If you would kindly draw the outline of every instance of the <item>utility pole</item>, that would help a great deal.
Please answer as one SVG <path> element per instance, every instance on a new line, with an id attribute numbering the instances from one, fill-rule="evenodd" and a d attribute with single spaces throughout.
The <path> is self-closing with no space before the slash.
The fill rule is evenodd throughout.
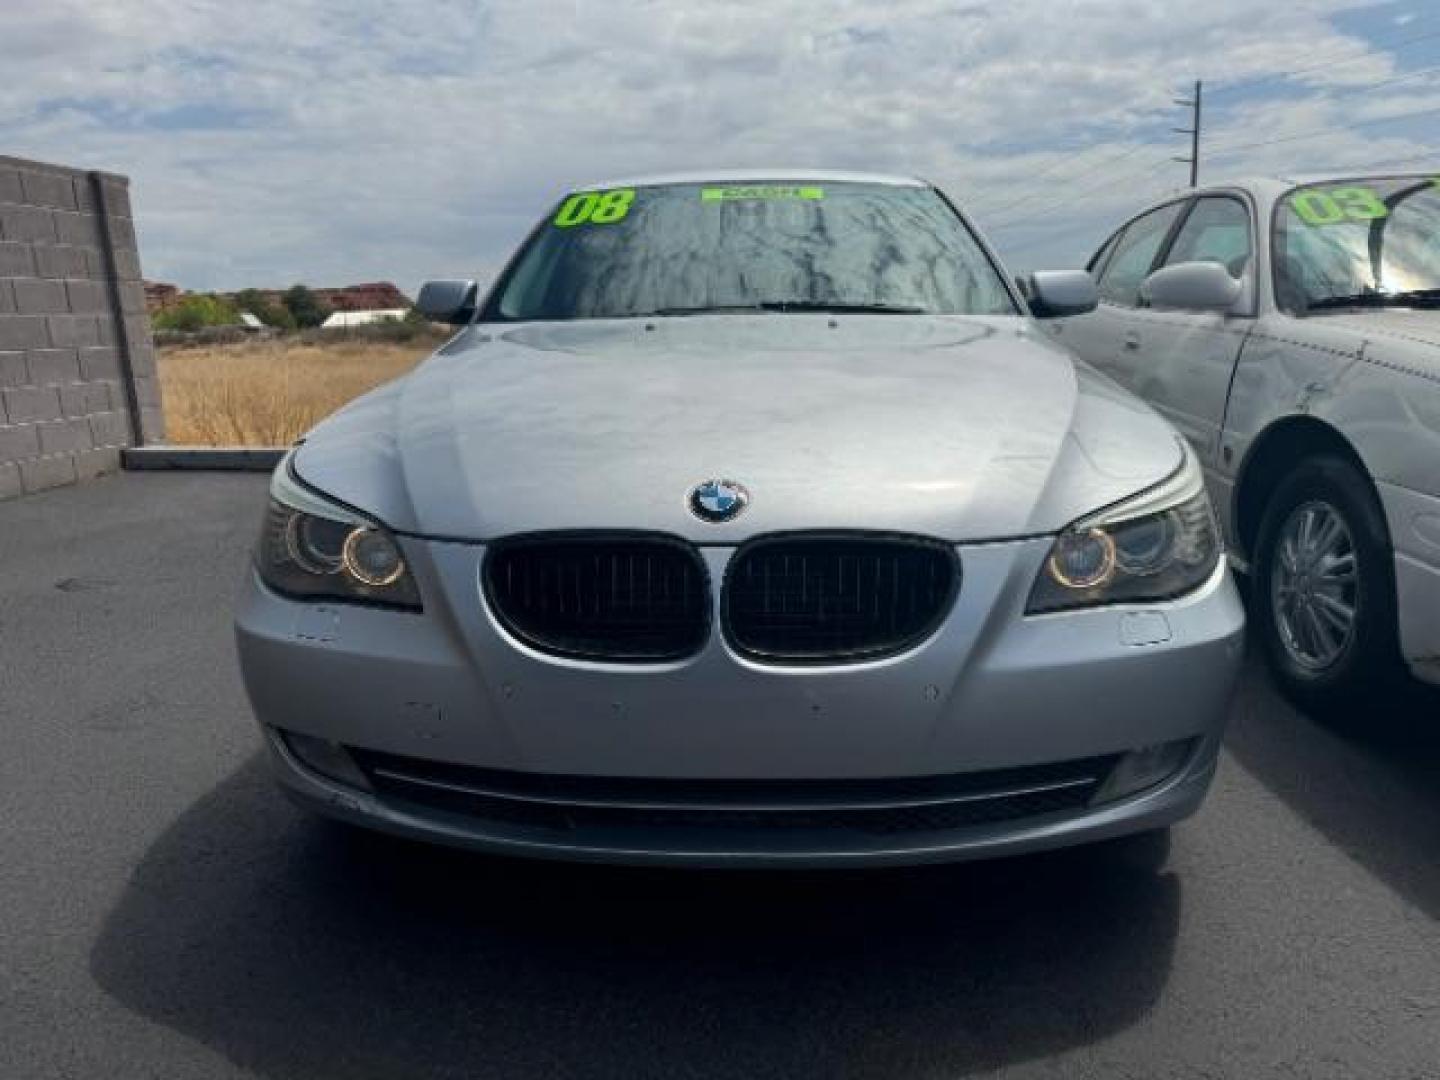
<path id="1" fill-rule="evenodd" d="M 1176 133 L 1191 135 L 1191 152 L 1189 157 L 1175 157 L 1176 161 L 1190 164 L 1190 185 L 1193 189 L 1198 183 L 1199 149 L 1201 126 L 1202 92 L 1202 82 L 1198 79 L 1194 85 L 1193 99 L 1175 99 L 1175 104 L 1192 108 L 1192 127 L 1172 129 Z"/>

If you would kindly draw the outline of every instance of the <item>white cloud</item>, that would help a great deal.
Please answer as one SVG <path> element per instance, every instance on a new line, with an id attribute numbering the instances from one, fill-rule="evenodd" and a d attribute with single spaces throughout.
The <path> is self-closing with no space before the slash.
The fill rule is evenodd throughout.
<path id="1" fill-rule="evenodd" d="M 1183 120 L 1170 98 L 1193 77 L 1232 82 L 1310 65 L 1326 55 L 1361 58 L 1288 86 L 1301 100 L 1259 101 L 1217 116 L 1212 140 L 1321 125 L 1379 109 L 1385 98 L 1342 107 L 1335 96 L 1394 74 L 1393 57 L 1335 29 L 1328 16 L 1353 3 L 1259 6 L 1248 0 L 1099 3 L 827 0 L 595 3 L 451 0 L 445 3 L 149 0 L 53 0 L 0 15 L 0 151 L 99 166 L 131 175 L 147 274 L 197 288 L 389 278 L 411 288 L 423 276 L 491 272 L 533 220 L 566 186 L 613 174 L 762 163 L 854 167 L 921 173 L 955 192 L 986 223 L 1019 219 L 998 237 L 1027 251 L 1016 262 L 1074 259 L 1137 199 L 1182 180 L 1182 167 L 1164 160 L 1185 147 L 1168 129 Z M 1330 155 L 1392 156 L 1417 143 L 1384 126 L 1291 148 Z M 1419 83 L 1397 87 L 1411 103 L 1435 92 Z M 1123 155 L 1127 157 L 1082 179 L 1085 168 Z"/>

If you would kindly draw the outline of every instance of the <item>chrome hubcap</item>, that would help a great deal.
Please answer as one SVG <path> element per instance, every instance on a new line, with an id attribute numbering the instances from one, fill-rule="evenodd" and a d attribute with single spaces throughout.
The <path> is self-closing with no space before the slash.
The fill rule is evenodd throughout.
<path id="1" fill-rule="evenodd" d="M 1281 642 L 1294 661 L 1307 670 L 1320 671 L 1332 666 L 1347 650 L 1355 632 L 1358 583 L 1356 549 L 1349 529 L 1340 513 L 1328 503 L 1313 500 L 1295 508 L 1280 529 L 1271 581 L 1271 605 Z"/>

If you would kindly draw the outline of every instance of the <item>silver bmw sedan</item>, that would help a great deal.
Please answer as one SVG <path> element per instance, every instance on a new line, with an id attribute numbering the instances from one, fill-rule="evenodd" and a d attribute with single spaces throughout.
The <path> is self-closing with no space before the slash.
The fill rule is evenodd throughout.
<path id="1" fill-rule="evenodd" d="M 236 624 L 244 679 L 283 787 L 301 803 L 333 817 L 407 836 L 509 854 L 603 861 L 716 865 L 862 865 L 969 859 L 1161 831 L 1198 808 L 1212 779 L 1244 623 L 1196 461 L 1159 415 L 1048 341 L 1033 322 L 1094 307 L 1088 274 L 1036 274 L 1015 285 L 955 205 L 923 181 L 872 175 L 778 172 L 629 179 L 572 192 L 543 218 L 487 293 L 464 281 L 430 282 L 419 307 L 462 329 L 410 375 L 357 400 L 313 429 L 280 464 Z"/>

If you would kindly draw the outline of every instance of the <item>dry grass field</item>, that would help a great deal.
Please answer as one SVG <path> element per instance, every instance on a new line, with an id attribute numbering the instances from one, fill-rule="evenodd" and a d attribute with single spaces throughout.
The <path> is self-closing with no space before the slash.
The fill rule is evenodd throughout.
<path id="1" fill-rule="evenodd" d="M 159 350 L 159 367 L 168 441 L 177 445 L 287 445 L 323 417 L 368 390 L 406 372 L 435 348 L 444 336 L 427 336 L 405 343 L 346 340 L 309 342 L 294 338 L 192 347 L 166 347 Z"/>

